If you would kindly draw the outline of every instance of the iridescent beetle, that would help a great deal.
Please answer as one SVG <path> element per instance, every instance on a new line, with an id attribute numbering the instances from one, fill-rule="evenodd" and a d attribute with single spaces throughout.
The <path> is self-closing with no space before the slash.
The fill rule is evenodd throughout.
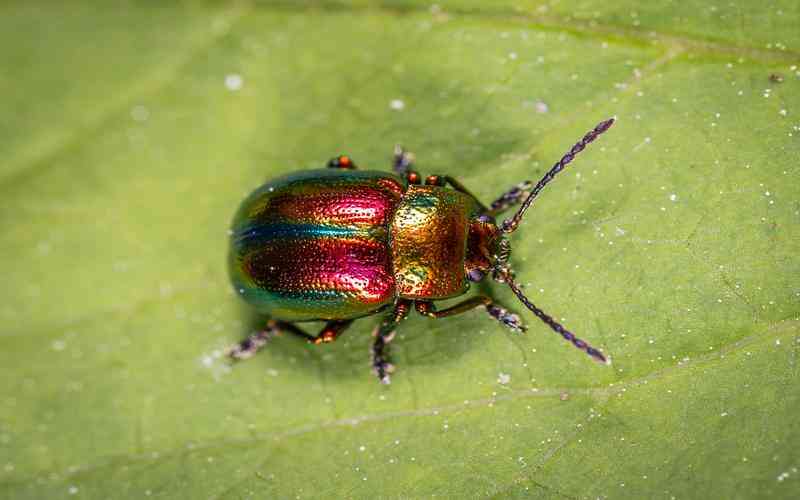
<path id="1" fill-rule="evenodd" d="M 506 236 L 516 230 L 523 216 L 541 190 L 591 142 L 613 125 L 614 118 L 599 124 L 571 148 L 534 187 L 529 181 L 518 185 L 486 207 L 457 180 L 448 176 L 429 175 L 422 184 L 420 175 L 412 168 L 413 156 L 397 146 L 392 166 L 396 174 L 359 170 L 347 155 L 330 160 L 328 168 L 294 173 L 261 186 L 242 203 L 232 224 L 229 264 L 232 283 L 240 296 L 270 318 L 264 330 L 231 347 L 228 355 L 235 360 L 250 357 L 279 331 L 288 331 L 316 344 L 334 341 L 357 318 L 383 312 L 384 320 L 375 328 L 371 357 L 373 371 L 384 384 L 394 368 L 388 361 L 387 345 L 391 342 L 398 324 L 406 317 L 412 306 L 421 314 L 435 319 L 455 315 L 483 306 L 489 315 L 514 331 L 526 331 L 519 318 L 483 294 L 438 311 L 433 302 L 465 294 L 470 282 L 480 281 L 489 273 L 495 281 L 507 284 L 522 303 L 553 330 L 598 361 L 608 362 L 601 352 L 580 339 L 532 303 L 521 291 L 508 265 L 510 246 Z M 294 322 L 327 320 L 326 324 L 316 337 L 304 332 Z M 496 226 L 495 217 L 521 201 L 521 205 L 514 216 Z"/>

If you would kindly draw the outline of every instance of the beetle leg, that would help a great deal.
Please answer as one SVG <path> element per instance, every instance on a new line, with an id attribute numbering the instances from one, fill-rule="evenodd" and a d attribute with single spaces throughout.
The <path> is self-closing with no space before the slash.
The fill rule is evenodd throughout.
<path id="1" fill-rule="evenodd" d="M 525 181 L 515 186 L 510 190 L 491 203 L 490 208 L 486 214 L 494 217 L 514 206 L 520 203 L 530 195 L 533 185 L 531 181 Z"/>
<path id="2" fill-rule="evenodd" d="M 243 360 L 251 357 L 270 340 L 280 332 L 282 328 L 277 321 L 269 320 L 265 329 L 250 336 L 238 344 L 228 349 L 227 356 L 235 360 Z"/>
<path id="3" fill-rule="evenodd" d="M 373 371 L 383 384 L 390 384 L 390 379 L 389 374 L 394 371 L 394 366 L 388 361 L 387 345 L 393 340 L 397 325 L 406 318 L 410 309 L 411 301 L 400 299 L 397 303 L 391 313 L 385 317 L 381 324 L 377 326 L 373 334 L 375 338 L 371 351 L 371 359 Z"/>
<path id="4" fill-rule="evenodd" d="M 489 315 L 499 321 L 512 330 L 522 332 L 526 331 L 527 327 L 522 324 L 519 316 L 494 303 L 490 297 L 484 295 L 480 295 L 463 301 L 441 311 L 437 310 L 432 302 L 428 301 L 419 301 L 415 302 L 416 309 L 420 314 L 435 319 L 461 314 L 477 307 L 484 306 Z"/>
<path id="5" fill-rule="evenodd" d="M 415 170 L 413 168 L 414 158 L 413 154 L 403 149 L 402 145 L 396 144 L 394 150 L 392 166 L 394 172 L 403 177 L 411 184 L 420 184 L 421 180 L 420 174 Z"/>
<path id="6" fill-rule="evenodd" d="M 328 321 L 326 324 L 316 337 L 310 337 L 308 341 L 315 344 L 328 343 L 335 341 L 341 333 L 342 334 L 353 322 L 353 320 L 340 320 L 338 321 Z"/>
<path id="7" fill-rule="evenodd" d="M 334 168 L 354 170 L 358 168 L 357 167 L 350 157 L 346 155 L 341 155 L 331 159 L 328 163 L 328 168 Z"/>
<path id="8" fill-rule="evenodd" d="M 425 181 L 425 185 L 427 185 L 444 186 L 446 181 L 445 182 L 445 177 L 437 175 L 430 175 L 426 177 Z"/>
<path id="9" fill-rule="evenodd" d="M 482 212 L 489 212 L 488 208 L 459 181 L 450 176 L 430 175 L 425 178 L 425 185 L 445 186 L 443 185 L 448 184 L 456 190 L 465 194 L 474 199 L 478 204 Z"/>
<path id="10" fill-rule="evenodd" d="M 474 195 L 458 180 L 450 176 L 442 176 L 443 182 L 451 185 L 455 190 L 466 194 L 472 198 L 477 202 L 480 207 L 482 212 L 488 212 L 488 208 Z M 429 176 L 430 178 L 435 176 Z"/>
<path id="11" fill-rule="evenodd" d="M 228 356 L 233 359 L 238 360 L 246 359 L 251 357 L 270 340 L 283 330 L 303 338 L 313 344 L 329 343 L 334 341 L 352 324 L 353 320 L 328 321 L 318 335 L 312 336 L 299 327 L 289 322 L 269 320 L 265 329 L 250 336 L 246 339 L 228 350 Z"/>
<path id="12" fill-rule="evenodd" d="M 309 334 L 301 328 L 294 324 L 289 322 L 278 322 L 279 328 L 302 338 L 313 344 L 329 343 L 334 341 L 352 324 L 353 320 L 334 320 L 327 322 L 320 332 L 315 336 Z"/>

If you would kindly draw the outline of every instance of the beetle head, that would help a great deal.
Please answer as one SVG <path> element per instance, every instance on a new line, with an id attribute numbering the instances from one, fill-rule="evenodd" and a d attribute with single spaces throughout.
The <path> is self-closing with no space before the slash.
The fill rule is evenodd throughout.
<path id="1" fill-rule="evenodd" d="M 500 229 L 496 225 L 494 219 L 487 215 L 481 215 L 471 221 L 469 231 L 465 269 L 466 275 L 469 280 L 475 282 L 481 281 L 485 276 L 493 270 L 496 264 L 498 249 L 501 244 L 500 242 L 505 240 Z"/>

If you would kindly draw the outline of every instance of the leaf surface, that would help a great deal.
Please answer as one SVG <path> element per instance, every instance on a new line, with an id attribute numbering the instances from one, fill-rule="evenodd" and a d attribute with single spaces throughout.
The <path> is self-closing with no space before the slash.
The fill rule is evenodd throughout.
<path id="1" fill-rule="evenodd" d="M 797 2 L 625 2 L 443 1 L 435 5 L 410 0 L 375 2 L 182 3 L 174 6 L 8 3 L 0 8 L 2 114 L 0 181 L 0 262 L 4 285 L 0 292 L 0 360 L 7 376 L 0 379 L 0 498 L 360 498 L 364 497 L 719 498 L 795 498 L 800 495 L 798 355 L 800 344 L 800 169 L 800 34 Z M 524 337 L 506 331 L 480 310 L 438 322 L 411 315 L 391 346 L 398 370 L 390 386 L 380 386 L 368 370 L 368 351 L 377 317 L 362 319 L 335 344 L 313 347 L 289 337 L 278 338 L 254 359 L 231 367 L 222 360 L 222 350 L 264 324 L 232 294 L 226 272 L 227 226 L 241 199 L 263 181 L 347 152 L 364 168 L 386 169 L 395 142 L 415 151 L 421 172 L 456 176 L 486 203 L 523 179 L 537 180 L 584 132 L 611 115 L 619 121 L 546 189 L 512 239 L 514 269 L 534 301 L 614 359 L 611 367 L 596 365 L 541 324 L 499 284 L 483 288 L 523 316 L 531 327 Z"/>

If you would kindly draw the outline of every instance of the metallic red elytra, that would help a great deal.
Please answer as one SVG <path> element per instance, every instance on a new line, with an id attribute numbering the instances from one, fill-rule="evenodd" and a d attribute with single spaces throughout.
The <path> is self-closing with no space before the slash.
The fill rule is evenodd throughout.
<path id="1" fill-rule="evenodd" d="M 392 164 L 395 174 L 358 170 L 350 157 L 342 155 L 330 161 L 327 169 L 298 172 L 272 181 L 255 190 L 241 205 L 232 224 L 229 266 L 232 282 L 238 294 L 270 319 L 265 329 L 230 349 L 229 354 L 234 360 L 250 357 L 279 331 L 289 331 L 316 344 L 334 341 L 356 318 L 384 312 L 384 319 L 376 329 L 372 352 L 372 368 L 382 383 L 388 383 L 393 367 L 388 361 L 387 348 L 399 323 L 406 317 L 412 306 L 421 314 L 433 318 L 451 316 L 479 307 L 514 331 L 526 331 L 519 318 L 483 294 L 438 311 L 433 302 L 465 294 L 470 284 L 490 275 L 497 282 L 506 283 L 525 306 L 560 335 L 597 360 L 607 362 L 605 355 L 571 333 L 530 301 L 515 282 L 508 263 L 511 248 L 506 236 L 514 231 L 538 194 L 574 157 L 614 123 L 612 118 L 597 125 L 566 153 L 535 186 L 528 182 L 519 184 L 486 207 L 459 182 L 448 176 L 428 175 L 423 185 L 412 164 L 413 156 L 397 146 Z M 295 325 L 295 321 L 327 321 L 318 335 L 312 336 Z M 514 216 L 497 225 L 495 217 L 522 202 Z"/>

